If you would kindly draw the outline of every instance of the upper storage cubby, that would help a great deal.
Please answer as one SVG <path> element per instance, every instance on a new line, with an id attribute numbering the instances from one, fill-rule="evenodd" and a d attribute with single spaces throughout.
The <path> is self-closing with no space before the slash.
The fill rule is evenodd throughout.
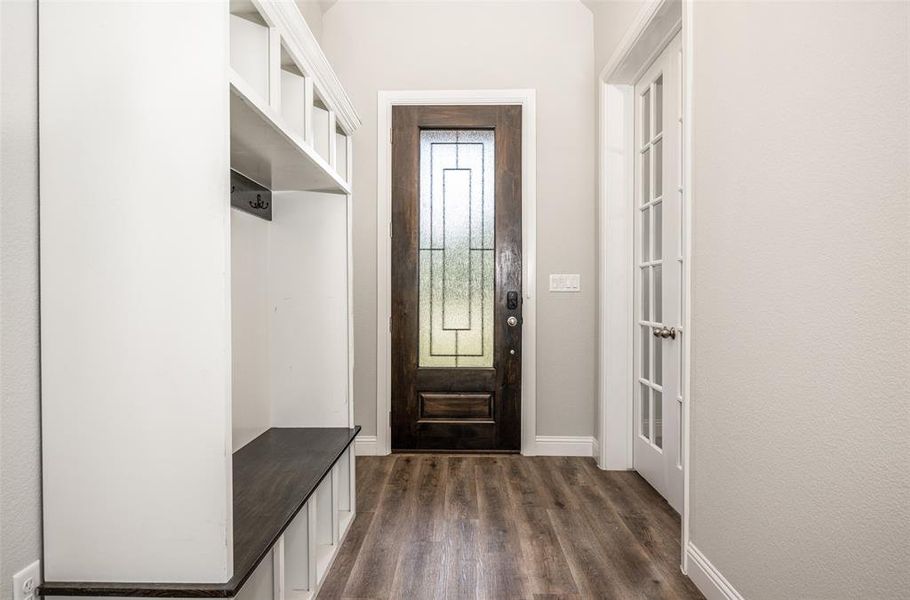
<path id="1" fill-rule="evenodd" d="M 312 102 L 312 79 L 307 78 L 300 67 L 295 63 L 284 45 L 281 45 L 281 56 L 280 86 L 281 94 L 281 113 L 292 133 L 297 135 L 304 140 L 308 139 L 307 130 L 307 109 Z"/>
<path id="2" fill-rule="evenodd" d="M 346 181 L 350 182 L 352 176 L 350 169 L 351 163 L 350 158 L 351 150 L 349 146 L 350 142 L 350 138 L 342 128 L 336 124 L 335 137 L 335 152 L 336 162 L 335 166 L 336 170 Z"/>
<path id="3" fill-rule="evenodd" d="M 331 121 L 333 117 L 331 112 L 323 99 L 320 90 L 315 90 L 312 108 L 313 130 L 313 143 L 316 150 L 326 161 L 331 161 Z"/>
<path id="4" fill-rule="evenodd" d="M 294 3 L 231 0 L 230 7 L 231 168 L 273 191 L 317 191 L 350 194 L 349 151 L 346 137 L 361 124 L 351 103 Z M 338 144 L 339 134 L 346 139 L 341 148 Z"/>
<path id="5" fill-rule="evenodd" d="M 270 96 L 270 36 L 272 32 L 267 22 L 251 2 L 233 0 L 231 4 L 230 25 L 230 65 L 235 77 L 241 78 L 246 84 L 250 93 L 261 103 L 268 104 Z"/>

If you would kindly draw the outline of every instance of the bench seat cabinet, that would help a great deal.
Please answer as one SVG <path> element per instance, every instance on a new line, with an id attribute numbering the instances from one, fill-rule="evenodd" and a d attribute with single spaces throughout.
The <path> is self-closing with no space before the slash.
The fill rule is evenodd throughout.
<path id="1" fill-rule="evenodd" d="M 48 2 L 39 10 L 40 230 L 42 403 L 43 561 L 45 597 L 241 597 L 269 581 L 275 598 L 305 598 L 315 593 L 354 515 L 353 410 L 351 384 L 351 189 L 352 139 L 360 118 L 294 2 L 264 0 L 226 0 L 222 2 Z M 243 182 L 243 196 L 232 196 L 235 181 Z M 267 501 L 282 502 L 279 513 Z"/>
<path id="2" fill-rule="evenodd" d="M 241 598 L 247 600 L 299 600 L 315 596 L 353 520 L 356 505 L 353 442 L 360 428 L 271 428 L 233 455 L 234 576 L 223 584 L 76 582 L 46 582 L 40 591 L 46 596 L 153 597 Z"/>

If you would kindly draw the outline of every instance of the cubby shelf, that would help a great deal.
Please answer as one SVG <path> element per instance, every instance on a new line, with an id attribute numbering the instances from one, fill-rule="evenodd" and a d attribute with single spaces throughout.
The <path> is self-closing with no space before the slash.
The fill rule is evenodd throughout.
<path id="1" fill-rule="evenodd" d="M 234 598 L 267 556 L 277 548 L 284 548 L 277 543 L 295 519 L 308 519 L 308 511 L 302 509 L 313 499 L 319 501 L 317 490 L 327 485 L 334 489 L 340 460 L 352 460 L 350 446 L 361 427 L 350 428 L 272 428 L 233 454 L 234 575 L 228 582 L 219 584 L 169 583 L 47 582 L 41 586 L 41 595 L 49 596 L 142 597 L 179 598 Z M 316 543 L 309 546 L 315 547 L 316 581 L 309 582 L 312 589 L 317 589 L 333 560 L 347 527 L 331 537 L 331 543 Z M 327 511 L 337 511 L 337 498 L 331 498 Z M 285 597 L 306 598 L 307 592 L 298 592 Z M 315 519 L 337 518 L 327 513 Z M 321 521 L 313 524 L 317 529 L 326 525 Z"/>
<path id="2" fill-rule="evenodd" d="M 230 79 L 231 151 L 231 168 L 274 191 L 313 191 L 350 194 L 350 186 L 315 149 L 284 123 L 284 119 L 269 107 L 264 106 L 240 75 L 232 71 Z"/>

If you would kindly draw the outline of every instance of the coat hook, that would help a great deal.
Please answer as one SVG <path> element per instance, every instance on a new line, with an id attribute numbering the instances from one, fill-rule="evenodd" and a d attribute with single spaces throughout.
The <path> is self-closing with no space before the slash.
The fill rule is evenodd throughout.
<path id="1" fill-rule="evenodd" d="M 269 202 L 262 200 L 262 195 L 257 193 L 255 202 L 251 200 L 249 202 L 250 207 L 254 209 L 259 209 L 263 210 L 269 208 Z"/>

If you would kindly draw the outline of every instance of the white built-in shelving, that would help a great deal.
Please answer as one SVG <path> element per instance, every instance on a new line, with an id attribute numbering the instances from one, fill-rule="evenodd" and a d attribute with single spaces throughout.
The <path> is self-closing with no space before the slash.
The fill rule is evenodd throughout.
<path id="1" fill-rule="evenodd" d="M 255 486 L 238 453 L 271 430 L 327 428 L 354 437 L 350 350 L 352 136 L 361 124 L 357 113 L 295 3 L 282 0 L 226 0 L 222 2 L 49 3 L 39 12 L 39 80 L 41 129 L 42 419 L 44 570 L 49 598 L 87 595 L 117 597 L 217 596 L 247 600 L 301 600 L 315 597 L 356 514 L 353 446 L 317 458 L 326 469 L 286 499 L 296 510 L 248 545 L 255 511 L 237 509 L 238 497 Z M 272 222 L 230 208 L 231 169 L 272 191 Z"/>
<path id="2" fill-rule="evenodd" d="M 266 597 L 276 600 L 310 600 L 316 597 L 323 583 L 353 520 L 354 511 L 349 509 L 356 502 L 353 474 L 353 452 L 350 446 L 342 455 L 329 474 L 318 487 L 305 506 L 291 523 L 273 548 L 267 560 L 260 565 L 258 571 L 244 587 L 237 599 L 245 598 L 247 593 L 257 593 L 256 600 L 261 600 Z"/>
<path id="3" fill-rule="evenodd" d="M 230 74 L 231 108 L 231 168 L 274 191 L 317 191 L 350 194 L 350 175 L 348 171 L 349 137 L 358 124 L 344 92 L 329 93 L 330 86 L 337 87 L 337 80 L 326 75 L 325 66 L 320 74 L 319 64 L 327 64 L 314 40 L 302 49 L 298 40 L 310 31 L 297 27 L 295 36 L 288 26 L 288 20 L 293 21 L 293 9 L 280 2 L 248 2 L 236 1 L 231 3 Z M 302 60 L 308 50 L 311 60 Z"/>

